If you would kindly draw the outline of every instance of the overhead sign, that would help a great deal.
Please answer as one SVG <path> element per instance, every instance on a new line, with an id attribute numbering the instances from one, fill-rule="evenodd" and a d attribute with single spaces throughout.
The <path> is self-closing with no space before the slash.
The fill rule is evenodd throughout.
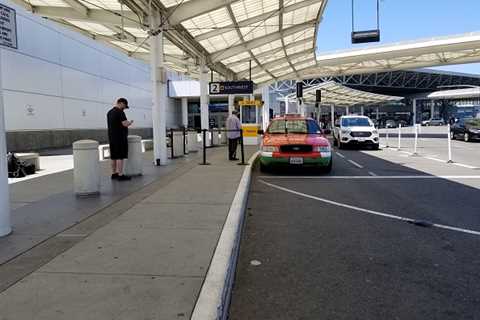
<path id="1" fill-rule="evenodd" d="M 247 99 L 239 101 L 239 105 L 242 106 L 254 106 L 261 107 L 263 105 L 262 101 L 258 100 L 248 100 Z"/>
<path id="2" fill-rule="evenodd" d="M 209 87 L 209 95 L 235 94 L 253 94 L 253 81 L 228 81 L 226 82 L 210 82 Z"/>
<path id="3" fill-rule="evenodd" d="M 352 43 L 355 44 L 365 43 L 374 42 L 379 42 L 380 40 L 380 31 L 381 30 L 377 29 L 376 30 L 358 31 L 352 32 Z"/>
<path id="4" fill-rule="evenodd" d="M 17 39 L 16 18 L 16 14 L 15 10 L 0 3 L 0 45 L 12 48 L 17 49 Z"/>

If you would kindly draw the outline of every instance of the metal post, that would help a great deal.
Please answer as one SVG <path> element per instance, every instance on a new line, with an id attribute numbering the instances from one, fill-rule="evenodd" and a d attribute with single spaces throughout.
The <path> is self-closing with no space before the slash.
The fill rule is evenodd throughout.
<path id="1" fill-rule="evenodd" d="M 1 81 L 2 67 L 1 54 L 0 57 L 0 237 L 8 235 L 12 232 L 11 226 L 10 203 L 9 189 L 8 178 L 7 149 L 6 143 L 5 122 L 2 85 Z"/>
<path id="2" fill-rule="evenodd" d="M 349 106 L 346 106 L 346 110 L 344 111 L 346 111 L 346 115 L 349 115 Z"/>
<path id="3" fill-rule="evenodd" d="M 389 145 L 389 132 L 387 127 L 386 129 L 386 146 L 388 149 Z"/>
<path id="4" fill-rule="evenodd" d="M 376 107 L 376 119 L 378 122 L 379 118 L 379 107 Z"/>
<path id="5" fill-rule="evenodd" d="M 241 152 L 241 161 L 240 165 L 246 165 L 245 160 L 244 143 L 243 131 L 244 130 L 240 129 L 240 136 Z"/>
<path id="6" fill-rule="evenodd" d="M 288 114 L 289 113 L 289 109 L 288 96 L 285 96 L 285 114 Z"/>
<path id="7" fill-rule="evenodd" d="M 363 117 L 364 113 L 364 106 L 361 106 L 361 114 Z"/>
<path id="8" fill-rule="evenodd" d="M 186 144 L 187 146 L 187 131 L 186 127 L 183 127 L 183 152 L 185 156 L 187 153 Z"/>
<path id="9" fill-rule="evenodd" d="M 174 159 L 175 155 L 174 154 L 174 132 L 172 127 L 170 130 L 170 136 L 171 152 L 171 159 Z"/>
<path id="10" fill-rule="evenodd" d="M 450 124 L 447 124 L 447 128 L 448 132 L 447 131 L 448 148 L 448 159 L 447 163 L 453 163 L 452 156 L 451 140 L 450 136 L 450 132 L 451 128 L 450 129 Z"/>
<path id="11" fill-rule="evenodd" d="M 400 150 L 401 148 L 401 124 L 399 124 L 398 131 L 398 145 L 397 149 Z"/>
<path id="12" fill-rule="evenodd" d="M 206 141 L 206 135 L 207 131 L 206 129 L 202 129 L 202 133 L 203 135 L 202 139 L 203 145 L 203 162 L 199 164 L 204 165 L 208 165 L 210 164 L 206 162 L 206 146 L 207 148 Z"/>
<path id="13" fill-rule="evenodd" d="M 150 36 L 150 54 L 153 104 L 152 114 L 153 126 L 154 161 L 154 165 L 167 165 L 167 158 L 166 133 L 166 108 L 167 102 L 166 75 L 163 58 L 164 57 L 163 46 L 163 32 Z M 160 19 L 158 14 L 151 13 L 150 18 L 150 28 L 153 30 L 157 28 L 160 24 Z"/>

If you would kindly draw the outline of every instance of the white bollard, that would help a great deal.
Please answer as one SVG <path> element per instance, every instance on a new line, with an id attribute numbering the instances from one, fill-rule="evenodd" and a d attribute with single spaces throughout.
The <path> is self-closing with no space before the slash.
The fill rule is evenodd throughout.
<path id="1" fill-rule="evenodd" d="M 99 142 L 92 140 L 81 140 L 73 143 L 74 173 L 74 191 L 77 196 L 86 196 L 99 194 L 100 190 L 100 171 L 98 149 Z"/>
<path id="2" fill-rule="evenodd" d="M 188 152 L 197 152 L 199 149 L 198 135 L 196 131 L 190 131 L 188 132 L 187 141 L 187 146 Z"/>
<path id="3" fill-rule="evenodd" d="M 450 129 L 450 124 L 447 124 L 447 131 L 448 149 L 448 159 L 447 163 L 453 163 L 452 156 L 451 142 L 450 133 L 451 127 Z"/>
<path id="4" fill-rule="evenodd" d="M 414 132 L 415 136 L 414 141 L 414 153 L 412 154 L 417 155 L 418 155 L 417 151 L 417 147 L 418 133 L 418 128 L 417 124 L 414 124 Z"/>
<path id="5" fill-rule="evenodd" d="M 139 176 L 143 174 L 143 166 L 142 143 L 142 138 L 137 135 L 128 135 L 128 158 L 125 162 L 124 169 L 124 175 L 131 176 Z"/>
<path id="6" fill-rule="evenodd" d="M 400 150 L 401 148 L 401 124 L 399 124 L 398 131 L 398 145 L 397 149 Z"/>
<path id="7" fill-rule="evenodd" d="M 387 127 L 386 129 L 386 146 L 388 149 L 389 145 L 389 131 Z"/>

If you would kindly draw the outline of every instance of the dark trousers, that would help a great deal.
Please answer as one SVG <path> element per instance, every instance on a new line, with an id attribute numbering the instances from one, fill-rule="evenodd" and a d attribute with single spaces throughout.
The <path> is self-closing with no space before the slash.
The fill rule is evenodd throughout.
<path id="1" fill-rule="evenodd" d="M 235 158 L 236 158 L 236 154 L 238 142 L 238 138 L 234 138 L 232 139 L 228 139 L 229 141 L 229 159 L 231 160 Z"/>

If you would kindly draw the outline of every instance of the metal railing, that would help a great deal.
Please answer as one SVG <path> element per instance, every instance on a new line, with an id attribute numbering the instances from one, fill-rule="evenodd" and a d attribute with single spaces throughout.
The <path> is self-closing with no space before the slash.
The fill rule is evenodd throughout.
<path id="1" fill-rule="evenodd" d="M 190 153 L 187 149 L 187 144 L 192 143 L 189 141 L 187 142 L 188 133 L 194 132 L 201 135 L 202 139 L 202 160 L 201 165 L 210 165 L 207 161 L 207 149 L 224 145 L 228 145 L 228 138 L 226 139 L 227 143 L 226 144 L 221 141 L 225 139 L 214 139 L 214 135 L 225 134 L 229 132 L 239 132 L 240 134 L 239 140 L 241 156 L 239 165 L 246 165 L 243 132 L 243 130 L 231 130 L 220 128 L 193 130 L 194 129 L 181 128 L 179 129 L 171 128 L 167 130 L 167 135 L 169 139 L 170 154 L 171 160 Z M 181 154 L 178 151 L 178 139 L 182 139 L 181 145 L 183 145 Z M 174 134 L 179 132 L 183 135 Z M 219 141 L 219 143 L 214 143 L 215 141 Z M 194 142 L 198 144 L 198 140 Z"/>

